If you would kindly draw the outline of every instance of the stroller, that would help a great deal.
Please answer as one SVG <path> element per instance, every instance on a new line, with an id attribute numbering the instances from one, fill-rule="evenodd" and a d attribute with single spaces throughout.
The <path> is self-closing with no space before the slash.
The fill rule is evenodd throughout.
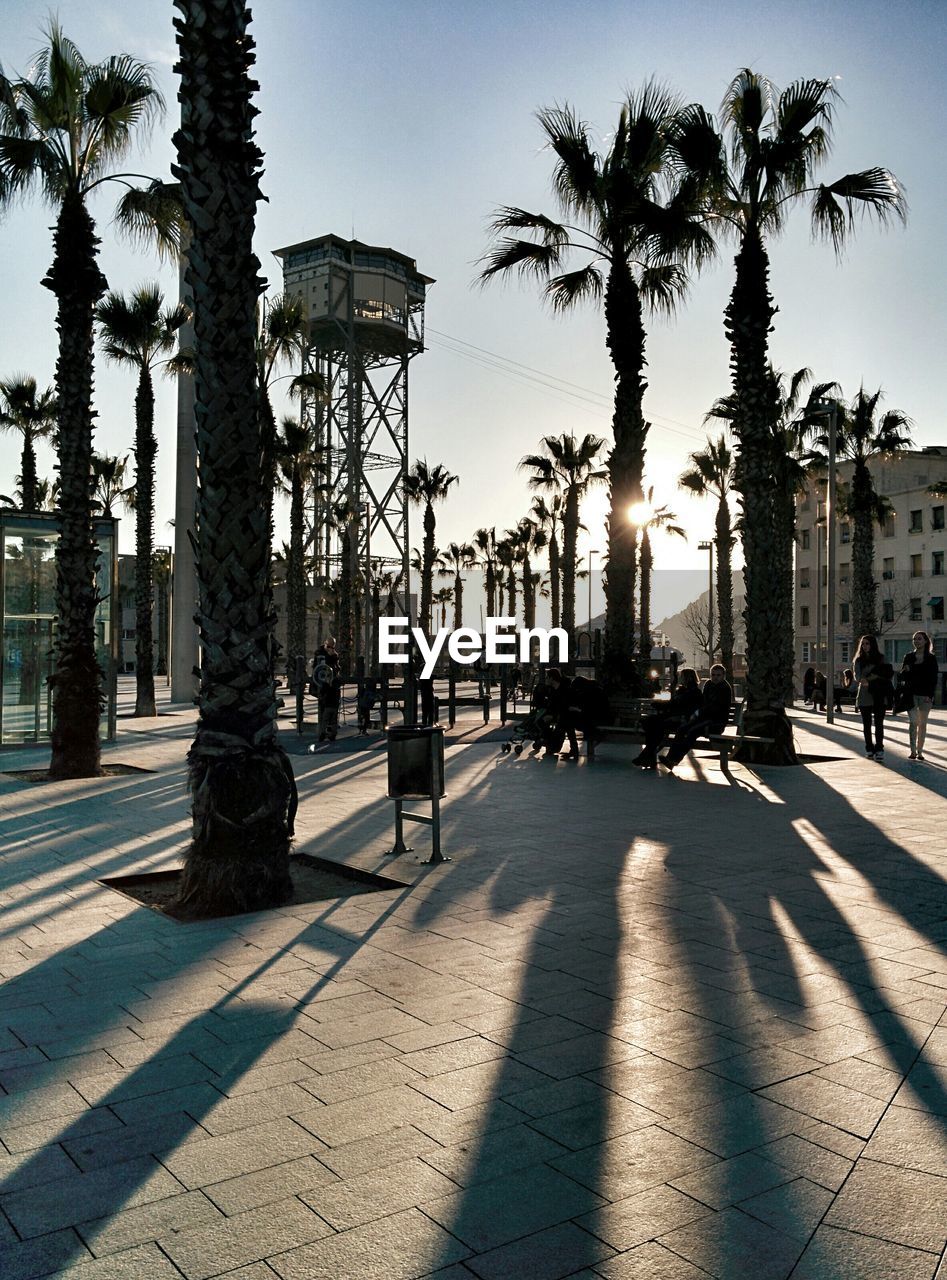
<path id="1" fill-rule="evenodd" d="M 515 753 L 518 757 L 522 752 L 526 743 L 531 741 L 534 751 L 549 746 L 555 726 L 556 717 L 549 705 L 549 696 L 545 686 L 539 685 L 534 689 L 530 702 L 530 709 L 528 715 L 514 727 L 509 740 L 501 745 L 502 754 Z"/>

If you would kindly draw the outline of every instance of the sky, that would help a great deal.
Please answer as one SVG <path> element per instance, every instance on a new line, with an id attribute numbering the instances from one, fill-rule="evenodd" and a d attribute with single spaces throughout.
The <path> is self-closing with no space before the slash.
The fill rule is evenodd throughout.
<path id="1" fill-rule="evenodd" d="M 879 163 L 893 170 L 906 188 L 911 213 L 906 229 L 863 225 L 841 259 L 812 238 L 803 207 L 771 249 L 776 315 L 771 350 L 777 368 L 811 367 L 817 380 L 838 380 L 848 398 L 863 384 L 912 417 L 916 444 L 947 444 L 939 378 L 945 344 L 942 291 L 947 186 L 940 129 L 946 112 L 944 0 L 770 1 L 657 0 L 258 0 L 251 30 L 257 45 L 258 141 L 266 156 L 255 245 L 272 292 L 282 285 L 273 249 L 330 232 L 396 248 L 435 279 L 426 303 L 427 349 L 410 366 L 410 452 L 459 474 L 460 484 L 438 513 L 438 542 L 467 541 L 479 525 L 511 526 L 531 501 L 518 463 L 548 433 L 609 434 L 612 379 L 600 310 L 591 305 L 561 317 L 550 313 L 534 284 L 475 284 L 492 210 L 503 203 L 553 213 L 550 153 L 543 149 L 535 111 L 568 101 L 605 146 L 625 92 L 653 76 L 714 111 L 734 73 L 748 65 L 783 87 L 798 77 L 834 77 L 840 94 L 833 154 L 820 175 L 828 179 Z M 680 573 L 682 599 L 669 588 L 668 613 L 685 601 L 707 556 L 696 545 L 712 534 L 713 505 L 688 498 L 675 485 L 690 452 L 705 442 L 704 413 L 730 386 L 722 315 L 732 281 L 733 247 L 725 243 L 674 319 L 648 321 L 646 417 L 651 421 L 646 480 L 686 527 L 689 539 L 656 538 L 656 565 L 664 576 Z M 6 302 L 0 340 L 0 377 L 29 371 L 43 387 L 52 382 L 56 353 L 53 296 L 39 284 L 50 262 L 52 212 L 35 197 L 0 220 L 0 294 Z M 62 0 L 54 12 L 90 61 L 123 51 L 152 63 L 168 105 L 167 118 L 125 168 L 167 178 L 177 114 L 173 14 L 169 0 Z M 104 187 L 92 205 L 102 238 L 101 263 L 111 288 L 125 290 L 154 278 L 175 298 L 176 272 L 121 242 L 110 223 L 117 188 Z M 133 437 L 134 376 L 98 358 L 96 373 L 97 450 L 125 455 Z M 0 0 L 0 60 L 7 75 L 23 74 L 40 44 L 48 9 L 27 0 Z M 173 542 L 175 398 L 169 381 L 158 387 L 158 542 Z M 604 550 L 605 492 L 586 506 L 580 553 Z M 18 464 L 16 441 L 0 437 L 0 492 L 11 493 Z M 125 519 L 120 547 L 133 550 L 132 521 Z M 40 474 L 52 475 L 52 454 L 41 448 Z M 592 612 L 602 608 L 597 582 Z"/>

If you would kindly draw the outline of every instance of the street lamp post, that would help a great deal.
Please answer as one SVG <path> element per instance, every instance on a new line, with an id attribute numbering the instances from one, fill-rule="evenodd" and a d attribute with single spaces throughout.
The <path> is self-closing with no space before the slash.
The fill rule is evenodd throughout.
<path id="1" fill-rule="evenodd" d="M 709 586 L 708 597 L 708 665 L 713 666 L 714 642 L 714 601 L 713 578 L 713 553 L 714 545 L 712 540 L 698 543 L 698 550 L 708 552 L 709 558 L 708 582 Z"/>
<path id="2" fill-rule="evenodd" d="M 828 442 L 828 472 L 825 509 L 825 517 L 827 533 L 827 626 L 826 691 L 826 723 L 834 724 L 835 691 L 834 687 L 835 671 L 836 547 L 836 468 L 838 400 L 822 401 L 811 414 L 827 415 L 829 419 Z"/>

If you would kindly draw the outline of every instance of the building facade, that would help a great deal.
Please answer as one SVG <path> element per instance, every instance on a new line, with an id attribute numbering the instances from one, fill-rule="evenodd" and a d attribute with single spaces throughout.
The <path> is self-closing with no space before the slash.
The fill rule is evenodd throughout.
<path id="1" fill-rule="evenodd" d="M 947 447 L 933 446 L 889 458 L 874 458 L 869 465 L 876 491 L 890 504 L 884 524 L 874 526 L 874 560 L 880 645 L 888 662 L 899 666 L 915 632 L 922 629 L 931 635 L 941 672 L 938 702 L 947 704 L 947 626 L 945 620 L 947 537 L 945 522 L 946 497 L 932 494 L 929 487 L 947 484 Z M 810 666 L 837 675 L 852 664 L 857 638 L 851 632 L 851 570 L 853 530 L 851 520 L 839 517 L 836 528 L 836 591 L 835 654 L 827 653 L 827 540 L 824 513 L 825 482 L 814 482 L 796 499 L 795 636 L 797 687 L 801 687 L 803 671 Z M 837 470 L 839 486 L 851 484 L 853 463 L 841 461 Z"/>

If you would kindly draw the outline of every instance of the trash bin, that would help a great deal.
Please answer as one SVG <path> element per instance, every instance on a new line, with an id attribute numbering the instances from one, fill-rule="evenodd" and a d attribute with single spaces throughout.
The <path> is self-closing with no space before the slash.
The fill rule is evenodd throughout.
<path id="1" fill-rule="evenodd" d="M 388 733 L 388 797 L 396 799 L 425 799 L 445 796 L 444 781 L 444 742 L 443 729 L 439 726 L 405 726 L 390 726 Z"/>

